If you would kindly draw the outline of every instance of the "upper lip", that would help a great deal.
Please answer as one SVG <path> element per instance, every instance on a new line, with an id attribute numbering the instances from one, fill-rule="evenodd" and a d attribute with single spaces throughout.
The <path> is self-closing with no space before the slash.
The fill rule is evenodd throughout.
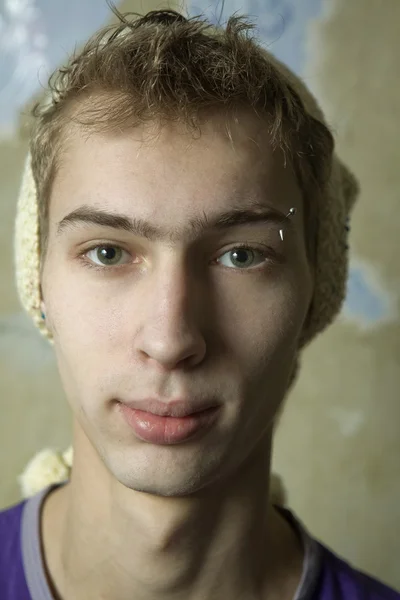
<path id="1" fill-rule="evenodd" d="M 151 413 L 158 416 L 179 417 L 184 417 L 213 408 L 218 407 L 218 402 L 214 400 L 196 402 L 194 399 L 181 399 L 165 401 L 161 401 L 157 399 L 147 398 L 147 399 L 128 401 L 120 401 L 130 408 Z"/>

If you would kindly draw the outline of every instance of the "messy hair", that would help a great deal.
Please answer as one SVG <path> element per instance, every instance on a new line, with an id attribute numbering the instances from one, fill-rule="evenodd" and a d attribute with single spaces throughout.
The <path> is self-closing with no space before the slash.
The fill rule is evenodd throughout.
<path id="1" fill-rule="evenodd" d="M 156 10 L 141 16 L 134 13 L 122 14 L 113 6 L 118 22 L 101 30 L 90 39 L 80 52 L 74 53 L 66 67 L 57 70 L 49 79 L 47 97 L 33 107 L 33 128 L 30 140 L 32 170 L 38 195 L 41 253 L 45 253 L 48 231 L 48 210 L 52 184 L 59 164 L 68 124 L 75 123 L 89 132 L 118 131 L 143 124 L 162 125 L 168 121 L 183 123 L 194 133 L 201 130 L 201 121 L 215 110 L 228 116 L 239 108 L 250 109 L 264 120 L 267 134 L 274 148 L 280 148 L 295 171 L 306 202 L 306 222 L 313 219 L 312 201 L 325 185 L 329 175 L 333 149 L 332 135 L 324 124 L 308 114 L 299 96 L 283 73 L 251 34 L 254 26 L 242 16 L 231 16 L 224 27 L 214 26 L 202 17 L 187 18 L 174 10 Z"/>

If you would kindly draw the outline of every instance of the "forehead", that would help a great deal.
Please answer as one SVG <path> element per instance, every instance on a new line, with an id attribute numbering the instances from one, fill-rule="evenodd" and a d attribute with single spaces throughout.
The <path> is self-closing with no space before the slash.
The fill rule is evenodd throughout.
<path id="1" fill-rule="evenodd" d="M 295 175 L 280 150 L 274 151 L 270 143 L 266 124 L 254 115 L 244 112 L 239 114 L 236 120 L 216 115 L 204 120 L 199 135 L 195 136 L 178 123 L 171 123 L 158 128 L 147 126 L 134 127 L 123 132 L 85 134 L 76 127 L 68 137 L 53 186 L 50 215 L 62 216 L 84 204 L 135 215 L 161 222 L 172 219 L 175 224 L 197 215 L 240 206 L 241 201 L 256 201 L 285 212 L 294 206 L 301 212 L 301 194 Z"/>

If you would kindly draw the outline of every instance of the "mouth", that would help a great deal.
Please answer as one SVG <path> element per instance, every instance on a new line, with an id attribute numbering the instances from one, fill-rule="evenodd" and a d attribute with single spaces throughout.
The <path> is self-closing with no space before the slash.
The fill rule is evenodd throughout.
<path id="1" fill-rule="evenodd" d="M 216 422 L 220 413 L 221 405 L 213 401 L 198 403 L 185 400 L 181 400 L 164 403 L 150 398 L 142 401 L 118 402 L 118 407 L 124 419 L 134 432 L 137 438 L 145 442 L 158 445 L 172 445 L 182 443 L 206 433 Z"/>

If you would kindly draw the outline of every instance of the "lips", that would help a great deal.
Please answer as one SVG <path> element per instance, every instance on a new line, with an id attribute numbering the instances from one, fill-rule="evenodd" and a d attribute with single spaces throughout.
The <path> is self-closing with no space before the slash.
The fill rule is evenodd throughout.
<path id="1" fill-rule="evenodd" d="M 163 402 L 155 399 L 144 399 L 146 400 L 121 402 L 130 408 L 154 414 L 155 415 L 169 417 L 184 417 L 189 416 L 216 406 L 218 405 L 216 401 L 212 400 L 199 402 L 187 400 L 176 400 L 167 402 Z"/>
<path id="2" fill-rule="evenodd" d="M 190 440 L 207 431 L 216 421 L 220 412 L 220 405 L 213 401 L 198 403 L 182 400 L 165 403 L 151 399 L 141 401 L 119 402 L 119 409 L 126 422 L 133 430 L 136 436 L 143 441 L 154 444 L 163 445 L 171 445 L 180 443 Z"/>

